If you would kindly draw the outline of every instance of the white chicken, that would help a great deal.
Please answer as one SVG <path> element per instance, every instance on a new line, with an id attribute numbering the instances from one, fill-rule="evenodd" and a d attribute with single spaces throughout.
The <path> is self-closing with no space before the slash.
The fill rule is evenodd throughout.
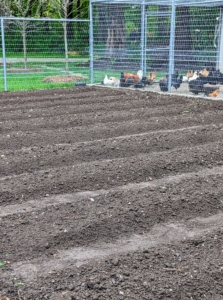
<path id="1" fill-rule="evenodd" d="M 186 74 L 184 77 L 183 75 L 182 81 L 184 82 L 188 82 L 188 78 Z"/>
<path id="2" fill-rule="evenodd" d="M 106 74 L 105 77 L 103 81 L 103 84 L 109 86 L 114 86 L 114 80 L 112 79 L 108 79 L 108 77 Z"/>
<path id="3" fill-rule="evenodd" d="M 189 78 L 193 77 L 194 73 L 194 71 L 193 70 L 189 70 L 185 76 L 183 76 L 182 81 L 184 82 L 188 82 L 189 80 Z"/>
<path id="4" fill-rule="evenodd" d="M 191 80 L 194 80 L 198 78 L 199 76 L 197 71 L 195 71 L 192 77 L 191 76 L 188 80 L 189 83 Z"/>
<path id="5" fill-rule="evenodd" d="M 141 70 L 140 69 L 137 73 L 137 74 L 139 78 L 139 80 L 142 80 L 143 75 L 143 71 Z"/>

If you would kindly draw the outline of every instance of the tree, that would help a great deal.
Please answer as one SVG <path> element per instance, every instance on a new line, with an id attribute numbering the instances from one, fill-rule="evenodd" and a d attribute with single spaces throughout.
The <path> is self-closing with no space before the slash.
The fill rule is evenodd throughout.
<path id="1" fill-rule="evenodd" d="M 117 57 L 124 56 L 126 51 L 126 32 L 124 18 L 124 10 L 122 5 L 120 3 L 117 7 L 117 5 L 112 5 L 112 4 L 108 6 L 108 27 L 107 31 L 106 52 L 106 56 L 115 57 Z"/>
<path id="2" fill-rule="evenodd" d="M 72 14 L 73 10 L 71 10 L 71 4 L 70 0 L 50 0 L 50 4 L 53 10 L 57 13 L 59 18 L 64 19 L 68 19 L 68 17 Z M 67 76 L 69 72 L 68 55 L 68 39 L 67 31 L 68 33 L 67 23 L 66 21 L 62 21 L 62 24 L 64 32 L 64 38 L 65 56 L 65 66 L 66 74 Z"/>
<path id="3" fill-rule="evenodd" d="M 77 19 L 84 18 L 88 18 L 88 14 L 89 0 L 69 0 L 68 3 L 69 1 L 67 8 L 67 17 L 68 19 L 79 18 Z M 67 35 L 68 39 L 73 39 L 74 35 L 74 31 L 73 29 L 72 22 L 67 22 Z M 78 31 L 81 29 L 80 24 L 79 22 L 77 25 Z"/>
<path id="4" fill-rule="evenodd" d="M 10 14 L 10 1 L 8 0 L 1 0 L 0 5 L 0 16 L 9 16 Z"/>
<path id="5" fill-rule="evenodd" d="M 98 6 L 97 4 L 98 18 L 98 30 L 97 28 L 98 36 L 98 42 L 100 43 L 104 43 L 106 42 L 106 38 L 105 34 L 104 34 L 107 29 L 108 21 L 106 12 L 105 7 L 100 2 Z"/>
<path id="6" fill-rule="evenodd" d="M 9 16 L 20 17 L 24 18 L 31 17 L 37 17 L 39 16 L 39 12 L 42 4 L 42 0 L 16 0 L 10 1 L 4 0 L 4 2 L 1 2 L 6 5 L 5 10 Z M 27 34 L 33 32 L 31 31 L 36 30 L 35 26 L 33 25 L 31 21 L 23 19 L 23 20 L 16 19 L 10 22 L 16 25 L 12 27 L 11 25 L 10 30 L 18 32 L 22 35 L 23 44 L 24 64 L 24 68 L 27 69 L 27 49 L 26 44 L 27 46 L 26 40 Z"/>
<path id="7" fill-rule="evenodd" d="M 88 13 L 88 8 L 89 0 L 82 0 L 84 1 L 76 0 L 48 0 L 50 4 L 53 14 L 62 19 L 72 19 L 75 17 L 82 18 L 80 17 L 86 16 L 86 10 Z M 64 32 L 64 37 L 65 59 L 65 66 L 66 74 L 70 73 L 69 72 L 68 57 L 68 39 L 70 39 L 74 38 L 73 26 L 73 22 L 63 21 L 62 20 L 62 24 Z"/>

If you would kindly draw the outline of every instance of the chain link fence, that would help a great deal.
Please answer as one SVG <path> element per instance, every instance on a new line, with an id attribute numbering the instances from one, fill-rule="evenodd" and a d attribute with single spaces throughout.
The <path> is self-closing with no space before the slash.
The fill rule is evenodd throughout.
<path id="1" fill-rule="evenodd" d="M 46 19 L 10 18 L 1 18 L 1 36 L 2 56 L 0 62 L 0 91 L 6 90 L 11 91 L 18 90 L 41 89 L 56 87 L 60 87 L 73 86 L 76 81 L 89 82 L 89 20 Z"/>
<path id="2" fill-rule="evenodd" d="M 217 0 L 209 1 L 189 0 L 185 4 L 183 0 L 148 0 L 143 1 L 111 0 L 91 0 L 89 9 L 90 15 L 90 20 L 6 18 L 1 18 L 1 35 L 2 53 L 0 79 L 0 90 L 18 90 L 37 89 L 66 86 L 73 86 L 75 81 L 79 81 L 94 84 L 101 84 L 106 76 L 121 79 L 121 73 L 127 72 L 136 74 L 141 69 L 144 76 L 148 77 L 155 71 L 153 83 L 157 83 L 161 80 L 176 74 L 187 76 L 188 71 L 199 72 L 205 69 L 217 71 L 223 77 L 223 46 L 222 13 L 223 1 Z M 152 90 L 160 90 L 158 85 L 149 85 Z M 175 89 L 168 79 L 168 91 Z"/>
<path id="3" fill-rule="evenodd" d="M 92 47 L 92 83 L 100 83 L 105 75 L 115 77 L 121 79 L 121 72 L 127 72 L 136 74 L 137 70 L 142 70 L 144 76 L 148 76 L 155 70 L 156 76 L 154 82 L 158 82 L 167 76 L 171 78 L 172 74 L 180 74 L 183 76 L 187 76 L 188 71 L 199 72 L 205 69 L 210 70 L 217 70 L 223 72 L 223 50 L 222 13 L 223 1 L 216 0 L 210 1 L 194 1 L 170 0 L 164 1 L 160 0 L 134 1 L 119 1 L 93 0 L 91 3 L 91 9 L 92 21 L 91 26 L 93 46 Z M 171 85 L 170 79 L 168 85 L 168 90 L 174 89 Z M 104 71 L 99 78 L 99 70 Z M 150 88 L 157 90 L 154 85 Z"/>

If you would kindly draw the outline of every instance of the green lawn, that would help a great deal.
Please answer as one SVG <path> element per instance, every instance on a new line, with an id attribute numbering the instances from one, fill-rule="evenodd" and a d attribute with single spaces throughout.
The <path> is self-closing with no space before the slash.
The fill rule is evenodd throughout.
<path id="1" fill-rule="evenodd" d="M 14 69 L 23 69 L 25 65 L 21 62 L 13 63 L 7 66 L 7 91 L 18 91 L 47 89 L 61 87 L 70 87 L 74 86 L 74 82 L 70 83 L 55 83 L 43 82 L 43 79 L 49 76 L 55 76 L 59 75 L 62 76 L 66 75 L 65 70 L 65 64 L 60 62 L 53 62 L 28 63 L 28 69 L 38 69 L 38 71 L 32 72 L 19 72 Z M 69 63 L 69 75 L 81 75 L 86 78 L 84 80 L 88 85 L 90 82 L 90 72 L 89 67 L 85 67 L 86 63 L 85 61 L 81 66 L 81 58 L 79 63 Z M 94 83 L 101 83 L 105 75 L 112 76 L 120 78 L 120 71 L 107 69 L 101 70 L 94 69 Z M 4 91 L 4 86 L 3 69 L 1 66 L 0 71 L 0 91 Z M 161 73 L 157 73 L 157 79 L 165 76 Z"/>
<path id="2" fill-rule="evenodd" d="M 66 75 L 64 63 L 59 63 L 56 62 L 52 63 L 29 63 L 28 66 L 29 69 L 38 69 L 38 71 L 32 72 L 19 72 L 14 69 L 24 69 L 24 63 L 13 63 L 7 67 L 7 87 L 8 91 L 16 91 L 38 89 L 46 89 L 58 87 L 67 87 L 74 86 L 74 83 L 56 83 L 42 82 L 45 77 L 52 76 L 58 76 L 58 75 L 62 76 Z M 86 82 L 89 82 L 89 68 L 86 68 L 75 66 L 75 64 L 69 64 L 69 75 L 81 75 L 86 78 Z M 4 83 L 3 70 L 1 67 L 0 72 L 1 75 L 0 80 L 0 91 L 4 91 Z"/>

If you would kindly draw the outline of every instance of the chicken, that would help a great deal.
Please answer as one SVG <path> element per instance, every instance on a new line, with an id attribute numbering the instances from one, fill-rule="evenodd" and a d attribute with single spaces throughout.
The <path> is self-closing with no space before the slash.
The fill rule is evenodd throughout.
<path id="1" fill-rule="evenodd" d="M 184 82 L 188 82 L 189 78 L 191 78 L 193 76 L 194 72 L 193 70 L 189 70 L 185 76 L 183 76 L 182 81 Z"/>
<path id="2" fill-rule="evenodd" d="M 153 79 L 148 79 L 148 75 L 147 77 L 142 77 L 142 80 L 140 81 L 144 86 L 148 85 L 148 86 L 152 84 L 153 83 Z"/>
<path id="3" fill-rule="evenodd" d="M 138 74 L 127 73 L 121 72 L 120 85 L 122 87 L 127 87 L 135 84 L 136 83 L 140 80 L 142 80 L 143 74 L 144 73 L 140 70 L 136 73 Z"/>
<path id="4" fill-rule="evenodd" d="M 146 80 L 146 81 L 148 85 L 153 83 L 155 81 L 156 77 L 156 70 L 153 70 L 152 72 L 147 75 Z"/>
<path id="5" fill-rule="evenodd" d="M 168 76 L 167 74 L 164 78 L 159 81 L 159 86 L 161 91 L 166 92 L 168 91 Z"/>
<path id="6" fill-rule="evenodd" d="M 140 70 L 137 72 L 137 76 L 139 77 L 139 80 L 141 80 L 143 76 L 143 72 L 144 71 Z"/>
<path id="7" fill-rule="evenodd" d="M 130 78 L 134 79 L 134 77 L 136 82 L 137 78 L 139 80 L 138 76 L 132 73 L 121 72 L 121 78 L 124 78 L 126 80 Z"/>
<path id="8" fill-rule="evenodd" d="M 119 87 L 120 85 L 120 80 L 118 78 L 114 77 L 110 77 L 109 80 L 113 80 L 114 82 L 114 87 Z"/>
<path id="9" fill-rule="evenodd" d="M 189 82 L 189 91 L 197 95 L 198 94 L 204 91 L 204 84 L 202 80 L 198 78 L 197 79 L 191 80 Z"/>
<path id="10" fill-rule="evenodd" d="M 219 84 L 223 84 L 223 73 L 220 72 L 220 70 L 216 70 L 216 68 L 212 67 L 209 67 L 205 68 L 198 73 L 198 77 L 196 78 L 194 78 L 195 79 L 199 78 L 203 83 L 204 84 L 210 84 L 214 85 Z M 193 79 L 193 78 L 191 78 L 192 81 Z M 196 77 L 195 75 L 194 77 Z"/>
<path id="11" fill-rule="evenodd" d="M 175 79 L 172 78 L 171 82 L 171 86 L 172 86 L 177 90 L 180 86 L 182 83 L 183 75 L 182 75 L 178 78 L 173 78 Z"/>
<path id="12" fill-rule="evenodd" d="M 216 97 L 217 96 L 219 92 L 219 88 L 218 87 L 215 91 L 207 95 L 210 97 Z"/>
<path id="13" fill-rule="evenodd" d="M 146 77 L 143 77 L 141 81 L 140 79 L 137 83 L 134 84 L 134 88 L 144 88 L 146 85 L 147 83 L 148 85 L 151 84 L 146 81 Z"/>
<path id="14" fill-rule="evenodd" d="M 188 78 L 188 82 L 193 81 L 191 80 L 196 80 L 198 77 L 198 71 L 196 71 L 194 72 L 192 77 Z"/>
<path id="15" fill-rule="evenodd" d="M 187 73 L 187 77 L 188 79 L 192 77 L 193 76 L 195 71 L 193 70 L 189 70 Z"/>
<path id="16" fill-rule="evenodd" d="M 203 80 L 202 80 L 199 78 L 195 79 L 197 80 L 193 80 L 189 82 L 189 91 L 195 94 L 204 93 L 204 96 L 216 97 L 218 95 L 219 91 L 219 86 L 208 84 L 204 84 Z"/>
<path id="17" fill-rule="evenodd" d="M 205 84 L 207 85 L 204 85 L 203 89 L 204 93 L 205 96 L 214 97 L 216 97 L 218 95 L 220 87 L 219 89 L 219 86 L 209 84 Z"/>
<path id="18" fill-rule="evenodd" d="M 171 75 L 171 86 L 172 86 L 176 89 L 178 89 L 182 83 L 183 76 L 182 74 L 179 78 L 178 75 L 178 70 L 177 72 Z M 164 78 L 159 81 L 160 90 L 164 92 L 168 91 L 168 85 L 169 77 L 167 74 Z"/>
<path id="19" fill-rule="evenodd" d="M 209 71 L 205 68 L 203 70 L 199 72 L 199 76 L 201 73 L 202 76 L 207 77 L 209 75 Z"/>
<path id="20" fill-rule="evenodd" d="M 221 73 L 219 69 L 217 70 L 213 69 L 215 70 L 212 70 L 212 76 L 216 78 L 217 83 L 222 84 L 223 84 L 223 73 Z"/>
<path id="21" fill-rule="evenodd" d="M 114 80 L 112 79 L 108 79 L 108 77 L 106 74 L 102 83 L 103 84 L 109 86 L 114 86 Z"/>
<path id="22" fill-rule="evenodd" d="M 218 76 L 214 71 L 210 71 L 208 76 L 207 77 L 209 85 L 210 84 L 216 85 L 219 81 Z"/>
<path id="23" fill-rule="evenodd" d="M 209 71 L 208 75 L 206 76 L 205 76 L 201 74 L 200 73 L 199 77 L 203 82 L 204 84 L 208 84 L 207 83 L 215 85 L 216 84 L 219 82 L 218 74 L 215 73 L 217 72 Z"/>
<path id="24" fill-rule="evenodd" d="M 144 86 L 149 85 L 150 85 L 151 82 L 147 80 L 147 77 L 142 77 L 142 80 L 138 81 L 141 82 Z M 136 82 L 136 84 L 137 84 L 137 83 Z"/>
<path id="25" fill-rule="evenodd" d="M 183 82 L 187 82 L 188 80 L 188 78 L 186 74 L 185 76 L 183 76 L 182 80 Z"/>
<path id="26" fill-rule="evenodd" d="M 120 82 L 120 87 L 129 87 L 133 85 L 134 85 L 134 79 L 132 78 L 128 78 L 126 79 L 121 77 Z"/>

